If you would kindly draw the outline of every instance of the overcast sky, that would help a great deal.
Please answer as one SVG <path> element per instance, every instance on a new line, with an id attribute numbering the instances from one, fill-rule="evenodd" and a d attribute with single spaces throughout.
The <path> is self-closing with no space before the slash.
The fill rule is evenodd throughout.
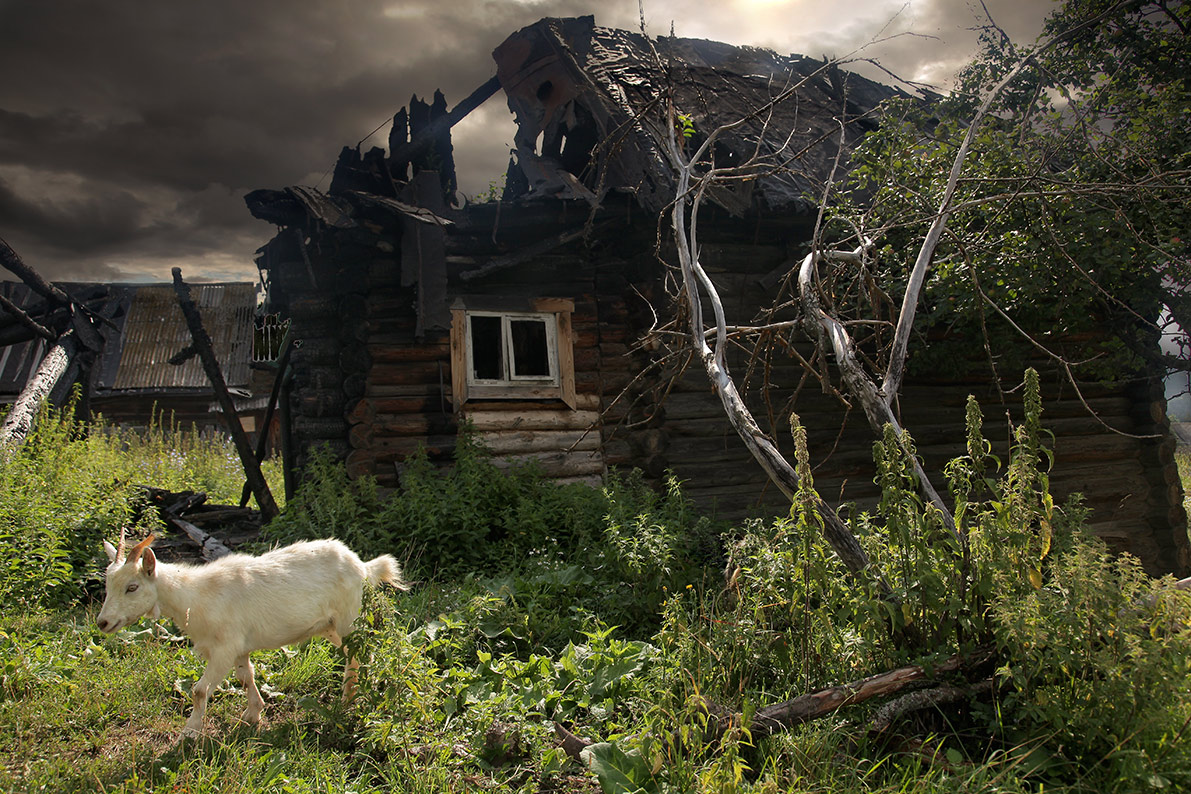
<path id="1" fill-rule="evenodd" d="M 65 280 L 169 281 L 171 267 L 180 266 L 188 279 L 256 280 L 253 252 L 273 235 L 274 227 L 250 217 L 241 198 L 248 190 L 304 184 L 326 188 L 337 153 L 385 125 L 364 147 L 385 145 L 390 117 L 415 94 L 427 98 L 441 87 L 451 107 L 495 73 L 491 52 L 508 34 L 545 16 L 595 15 L 598 25 L 636 29 L 640 25 L 638 0 L 132 0 L 0 0 L 0 235 L 47 278 Z M 876 37 L 909 31 L 929 37 L 901 36 L 872 49 L 883 65 L 905 76 L 946 87 L 949 76 L 975 52 L 979 2 L 946 0 L 643 0 L 648 33 L 677 35 L 768 47 L 783 53 L 840 56 Z M 499 93 L 453 130 L 461 191 L 473 196 L 501 176 L 512 140 L 513 121 Z M 1017 42 L 1033 41 L 1053 4 L 1045 0 L 985 0 L 994 18 Z"/>

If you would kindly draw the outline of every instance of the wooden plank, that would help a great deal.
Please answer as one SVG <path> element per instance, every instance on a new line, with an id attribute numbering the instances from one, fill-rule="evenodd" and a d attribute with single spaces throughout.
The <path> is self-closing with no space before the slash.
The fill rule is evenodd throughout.
<path id="1" fill-rule="evenodd" d="M 547 402 L 536 400 L 514 399 L 492 399 L 471 405 L 470 410 L 475 411 L 511 412 L 526 413 L 542 411 L 555 412 L 565 412 L 571 409 L 558 400 Z M 576 394 L 577 411 L 598 411 L 600 407 L 600 398 L 597 394 L 583 393 Z"/>
<path id="2" fill-rule="evenodd" d="M 563 309 L 554 309 L 558 311 L 557 318 L 558 362 L 560 381 L 560 395 L 562 400 L 574 410 L 577 406 L 576 389 L 574 373 L 575 361 L 570 312 Z"/>
<path id="3" fill-rule="evenodd" d="M 451 374 L 451 390 L 454 410 L 459 413 L 468 397 L 468 390 L 466 374 L 466 311 L 462 308 L 451 308 L 452 319 L 450 332 Z"/>
<path id="4" fill-rule="evenodd" d="M 599 415 L 596 411 L 573 411 L 565 409 L 560 411 L 539 411 L 531 413 L 519 413 L 485 410 L 466 410 L 465 415 L 479 432 L 507 430 L 512 431 L 535 430 L 585 430 L 590 427 L 598 427 Z"/>
<path id="5" fill-rule="evenodd" d="M 574 430 L 556 431 L 523 431 L 509 431 L 487 432 L 477 434 L 478 440 L 495 455 L 507 455 L 544 452 L 575 451 L 587 452 L 599 449 L 600 443 L 599 433 Z"/>
<path id="6" fill-rule="evenodd" d="M 492 462 L 497 468 L 505 468 L 526 464 L 532 462 L 540 466 L 544 473 L 552 477 L 576 477 L 602 474 L 605 468 L 602 457 L 588 453 L 537 453 L 502 457 Z"/>
<path id="7" fill-rule="evenodd" d="M 417 362 L 438 361 L 449 362 L 451 354 L 450 344 L 418 345 L 414 344 L 404 345 L 376 344 L 371 338 L 366 347 L 374 365 L 381 364 L 402 364 L 410 362 Z"/>

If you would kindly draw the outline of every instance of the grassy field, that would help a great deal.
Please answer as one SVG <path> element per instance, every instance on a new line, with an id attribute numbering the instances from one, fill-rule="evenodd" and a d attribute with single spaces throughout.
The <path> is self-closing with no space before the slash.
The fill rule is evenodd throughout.
<path id="1" fill-rule="evenodd" d="M 957 461 L 951 473 L 970 538 L 964 565 L 914 493 L 897 443 L 878 444 L 877 461 L 886 497 L 878 513 L 853 515 L 852 525 L 894 594 L 887 598 L 847 575 L 819 535 L 815 513 L 797 505 L 788 519 L 722 526 L 693 511 L 676 484 L 659 494 L 632 477 L 594 488 L 552 486 L 530 470 L 497 471 L 481 449 L 465 439 L 450 473 L 413 460 L 402 492 L 385 496 L 323 457 L 267 536 L 267 544 L 326 534 L 342 536 L 366 558 L 386 550 L 399 554 L 417 585 L 410 593 L 370 590 L 355 638 L 364 662 L 359 696 L 347 706 L 338 699 L 343 657 L 323 640 L 253 655 L 267 707 L 259 729 L 237 722 L 246 700 L 232 676 L 214 696 L 201 738 L 178 739 L 202 665 L 170 623 L 143 621 L 109 637 L 93 625 L 102 594 L 100 537 L 156 529 L 151 511 L 137 509 L 137 482 L 238 494 L 240 485 L 224 441 L 160 427 L 144 439 L 121 438 L 48 416 L 27 448 L 0 469 L 0 790 L 68 792 L 553 792 L 1124 792 L 1190 787 L 1191 643 L 1181 628 L 1191 617 L 1189 600 L 1083 534 L 1080 505 L 1050 503 L 1035 441 L 1025 436 L 1004 471 L 978 455 Z M 938 682 L 959 695 L 931 707 L 904 710 L 885 730 L 875 728 L 886 699 L 855 706 L 758 742 L 737 722 L 710 745 L 701 740 L 708 700 L 738 713 L 914 662 L 930 667 L 949 656 L 982 654 L 994 660 L 978 670 Z M 592 742 L 580 761 L 566 755 L 554 731 L 557 723 Z"/>

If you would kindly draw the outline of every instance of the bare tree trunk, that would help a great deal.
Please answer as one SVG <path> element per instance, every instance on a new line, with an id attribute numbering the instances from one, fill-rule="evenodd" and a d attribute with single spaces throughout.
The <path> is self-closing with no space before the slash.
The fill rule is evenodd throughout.
<path id="1" fill-rule="evenodd" d="M 1091 21 L 1050 40 L 1008 72 L 991 90 L 973 118 L 955 156 L 937 213 L 922 241 L 904 293 L 886 370 L 879 386 L 856 359 L 854 341 L 842 323 L 823 308 L 819 300 L 815 266 L 820 259 L 859 262 L 869 244 L 865 241 L 852 252 L 819 250 L 818 230 L 797 276 L 805 330 L 835 357 L 846 391 L 860 403 L 873 430 L 879 436 L 887 423 L 901 436 L 902 429 L 893 409 L 902 383 L 916 311 L 931 262 L 953 208 L 955 191 L 973 140 L 997 96 L 1042 53 L 1096 20 Z M 712 131 L 698 148 L 687 158 L 677 140 L 676 110 L 671 106 L 668 113 L 668 154 L 677 176 L 671 224 L 677 248 L 685 302 L 690 314 L 691 342 L 722 402 L 729 421 L 777 487 L 792 498 L 799 484 L 797 472 L 755 422 L 729 374 L 724 354 L 727 340 L 724 310 L 715 285 L 700 263 L 697 224 L 700 204 L 706 190 L 718 177 L 715 167 L 695 178 L 694 171 L 719 136 L 740 122 L 724 125 Z M 868 559 L 847 526 L 829 506 L 819 500 L 817 507 L 826 525 L 825 537 L 854 575 L 868 567 Z M 955 540 L 964 542 L 950 510 L 916 457 L 908 455 L 921 489 Z M 702 298 L 707 297 L 714 313 L 714 343 L 709 341 L 702 309 Z M 758 161 L 726 168 L 727 176 L 737 178 L 762 165 Z M 793 95 L 801 83 L 788 88 L 769 105 Z M 888 588 L 877 576 L 883 590 Z"/>
<path id="2" fill-rule="evenodd" d="M 672 220 L 687 306 L 690 312 L 690 328 L 693 345 L 716 392 L 719 396 L 727 417 L 748 449 L 782 493 L 793 501 L 800 486 L 800 479 L 796 470 L 758 425 L 739 392 L 729 372 L 725 356 L 726 340 L 726 322 L 722 304 L 715 286 L 698 261 L 696 228 L 699 206 L 706 183 L 701 181 L 698 188 L 691 187 L 691 164 L 698 161 L 698 153 L 685 163 L 674 138 L 674 128 L 671 124 L 670 139 L 671 158 L 678 170 L 677 195 L 672 211 Z M 867 555 L 846 524 L 831 507 L 816 495 L 815 508 L 823 520 L 824 536 L 852 574 L 871 578 L 884 594 L 892 590 L 879 574 L 874 576 Z M 716 338 L 714 348 L 708 341 L 703 319 L 700 286 L 710 300 L 715 316 Z M 694 190 L 689 222 L 686 216 L 688 195 Z"/>
<path id="3" fill-rule="evenodd" d="M 225 421 L 242 462 L 247 479 L 266 522 L 276 517 L 279 511 L 242 426 L 211 346 L 210 339 L 202 324 L 201 316 L 191 298 L 188 285 L 183 281 L 180 268 L 173 268 L 172 273 L 175 290 L 193 340 L 193 347 L 200 360 L 225 417 Z"/>

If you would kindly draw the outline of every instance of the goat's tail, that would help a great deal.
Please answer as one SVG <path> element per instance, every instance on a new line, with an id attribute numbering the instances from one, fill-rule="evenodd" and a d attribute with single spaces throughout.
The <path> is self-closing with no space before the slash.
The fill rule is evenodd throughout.
<path id="1" fill-rule="evenodd" d="M 380 582 L 385 582 L 400 590 L 408 590 L 410 585 L 403 580 L 401 571 L 395 558 L 391 555 L 385 554 L 365 563 L 367 581 L 374 586 Z"/>

